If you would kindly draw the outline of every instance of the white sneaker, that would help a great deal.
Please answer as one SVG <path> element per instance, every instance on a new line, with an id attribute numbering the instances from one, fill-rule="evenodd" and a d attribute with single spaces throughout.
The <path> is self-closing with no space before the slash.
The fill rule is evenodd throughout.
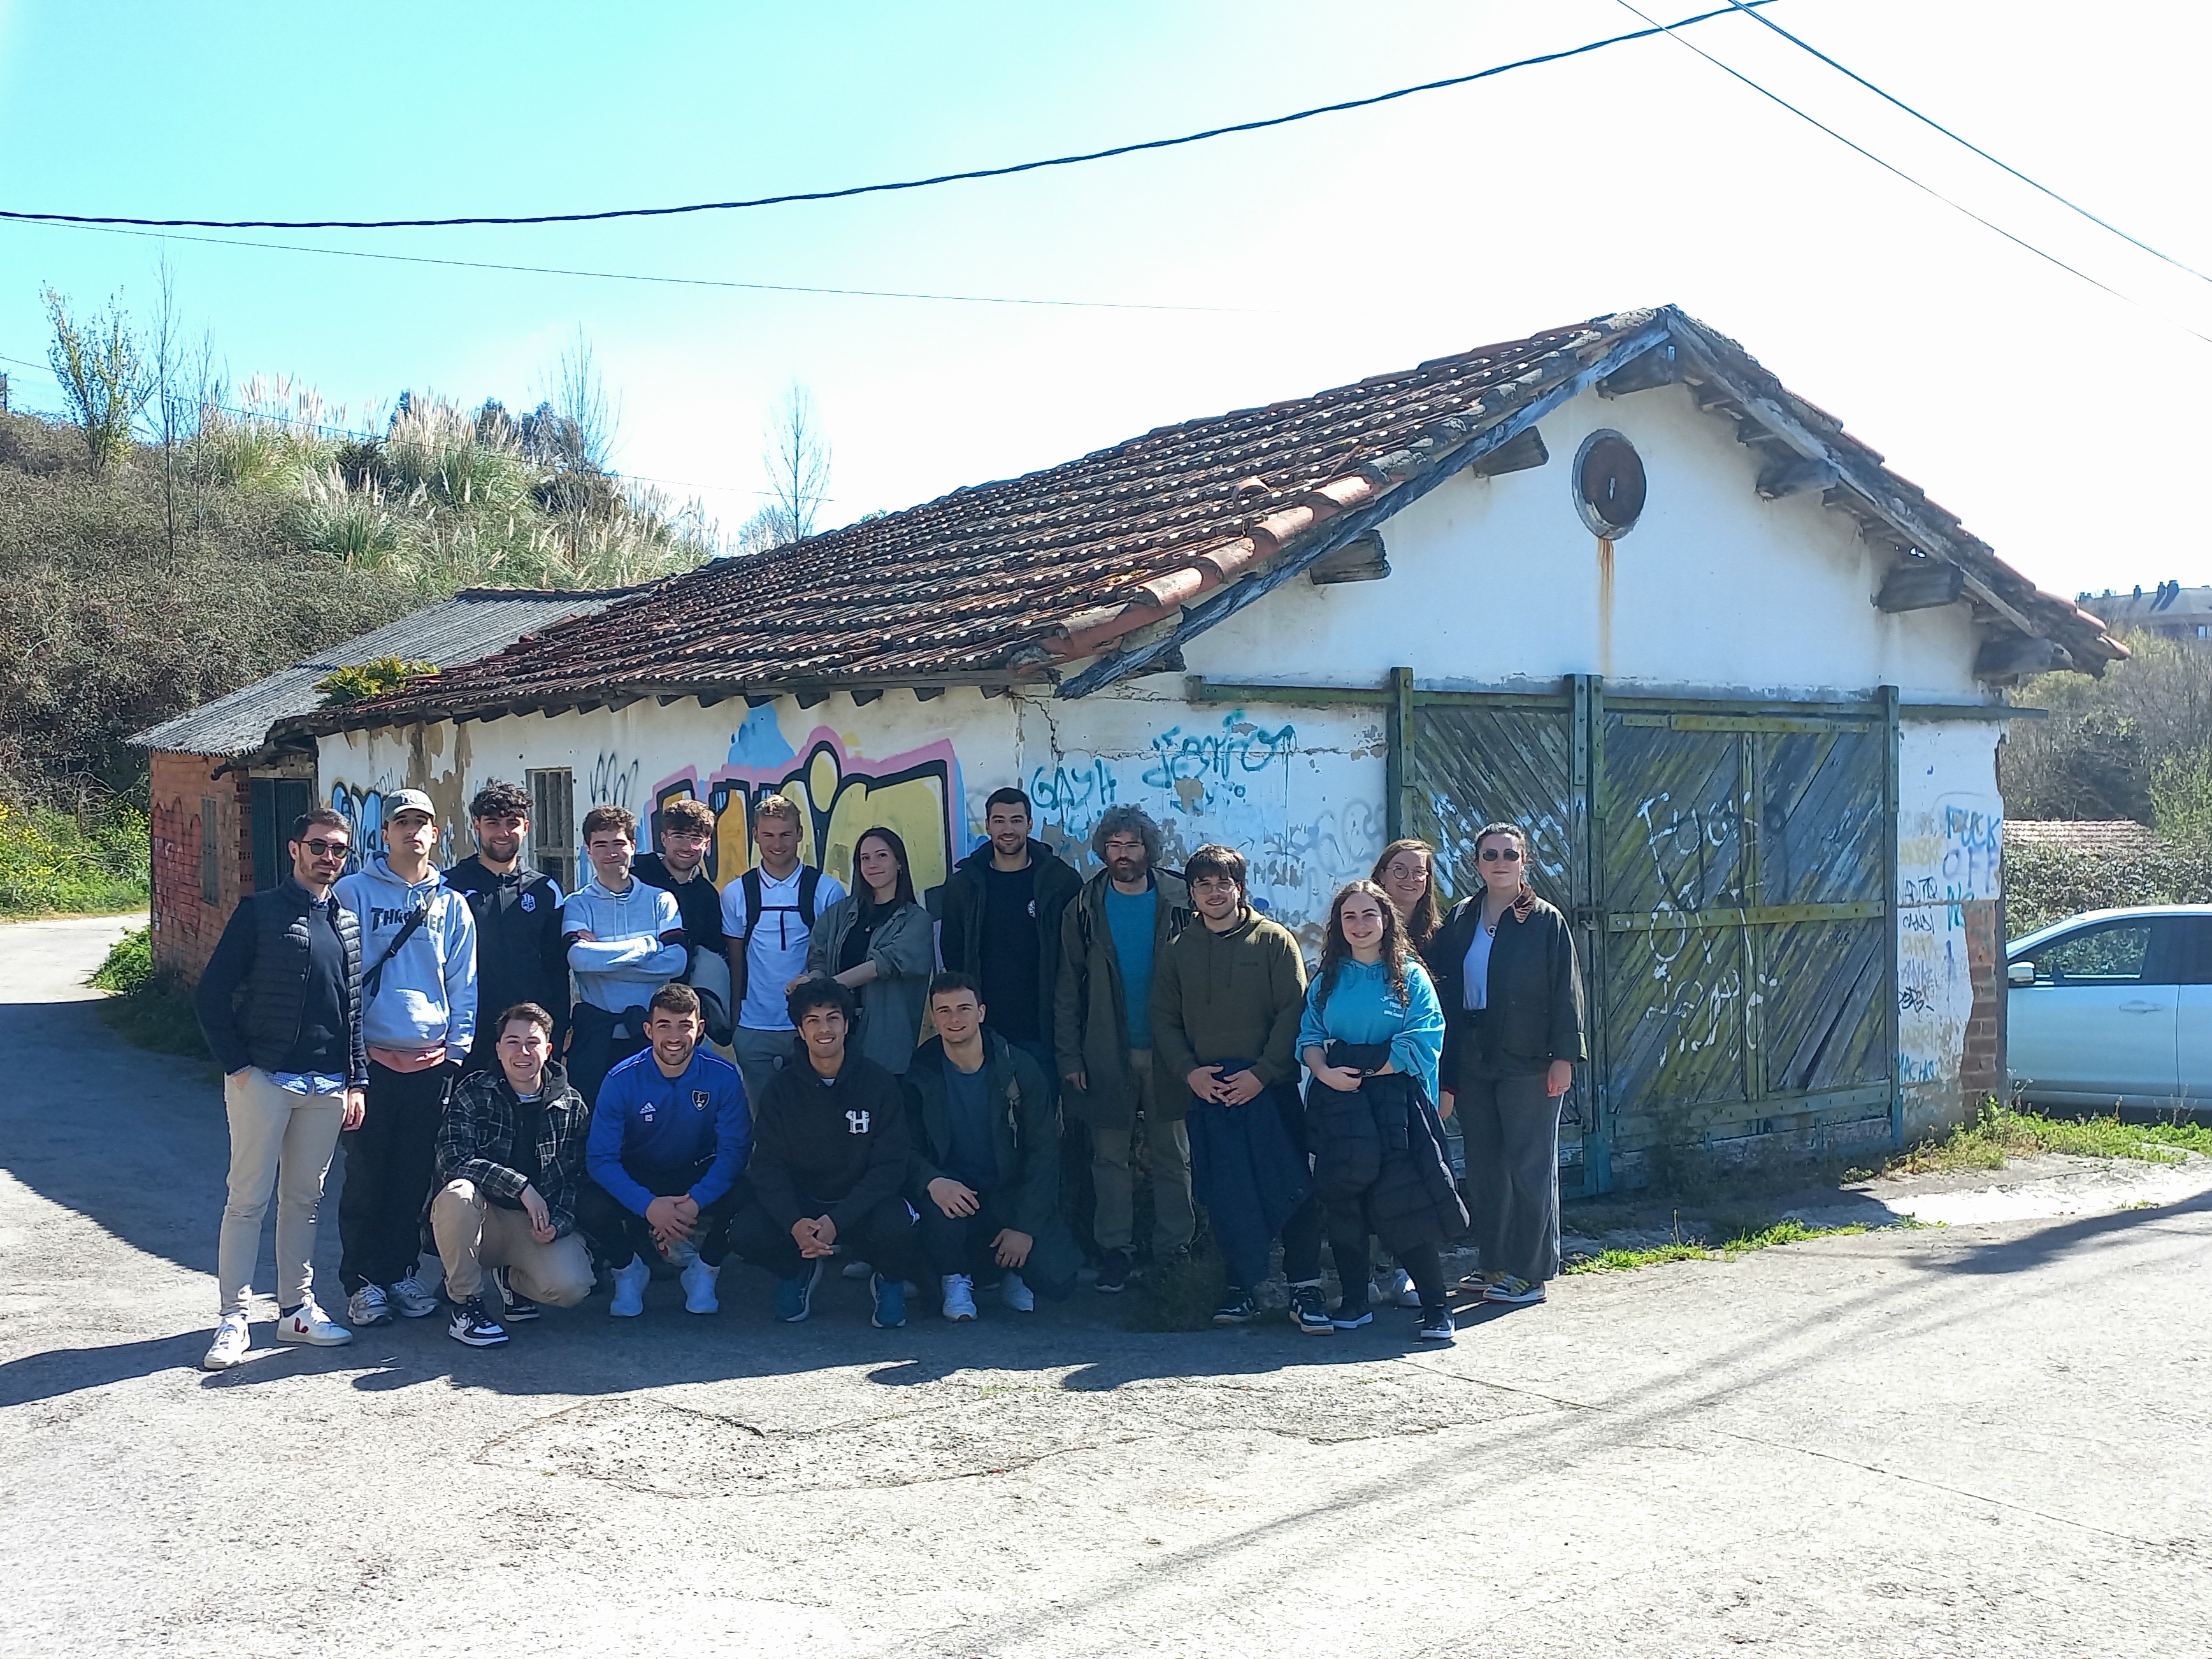
<path id="1" fill-rule="evenodd" d="M 953 1322 L 973 1321 L 977 1317 L 977 1308 L 974 1298 L 972 1278 L 964 1274 L 947 1274 L 941 1277 L 942 1310 L 945 1318 Z"/>
<path id="2" fill-rule="evenodd" d="M 389 1299 L 383 1286 L 371 1283 L 364 1285 L 349 1297 L 348 1304 L 349 1321 L 354 1328 L 369 1328 L 388 1323 L 392 1317 Z"/>
<path id="3" fill-rule="evenodd" d="M 279 1316 L 275 1333 L 279 1340 L 322 1346 L 344 1346 L 354 1340 L 352 1330 L 331 1322 L 311 1297 L 289 1315 Z"/>
<path id="4" fill-rule="evenodd" d="M 1036 1300 L 1034 1293 L 1018 1273 L 1008 1271 L 1002 1280 L 1000 1290 L 1001 1297 L 1007 1309 L 1027 1314 L 1035 1310 Z"/>
<path id="5" fill-rule="evenodd" d="M 1408 1273 L 1401 1267 L 1395 1273 L 1390 1297 L 1401 1308 L 1419 1309 L 1423 1304 L 1421 1297 Z"/>
<path id="6" fill-rule="evenodd" d="M 612 1270 L 614 1290 L 610 1309 L 611 1316 L 617 1317 L 635 1317 L 642 1315 L 644 1290 L 650 1279 L 650 1269 L 640 1256 L 634 1254 L 629 1265 Z"/>
<path id="7" fill-rule="evenodd" d="M 410 1319 L 425 1317 L 439 1310 L 439 1300 L 422 1283 L 416 1270 L 410 1270 L 407 1275 L 389 1287 L 390 1297 L 400 1314 Z"/>
<path id="8" fill-rule="evenodd" d="M 872 1265 L 866 1261 L 856 1260 L 847 1263 L 841 1271 L 842 1277 L 849 1280 L 864 1280 L 872 1278 L 874 1271 Z"/>
<path id="9" fill-rule="evenodd" d="M 203 1368 L 211 1371 L 227 1370 L 242 1362 L 250 1348 L 250 1331 L 246 1315 L 239 1311 L 223 1316 L 202 1363 Z"/>
<path id="10" fill-rule="evenodd" d="M 696 1315 L 712 1315 L 719 1312 L 719 1303 L 714 1291 L 720 1267 L 696 1259 L 678 1275 L 685 1297 L 685 1311 Z"/>

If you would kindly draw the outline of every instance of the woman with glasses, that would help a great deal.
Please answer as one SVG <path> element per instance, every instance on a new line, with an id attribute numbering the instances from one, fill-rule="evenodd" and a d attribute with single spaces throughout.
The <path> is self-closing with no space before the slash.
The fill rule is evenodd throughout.
<path id="1" fill-rule="evenodd" d="M 1515 1305 L 1542 1302 L 1545 1283 L 1560 1269 L 1558 1144 L 1562 1099 L 1572 1083 L 1574 1065 L 1585 1060 L 1583 1004 L 1573 942 L 1565 918 L 1527 884 L 1528 840 L 1514 823 L 1493 823 L 1481 829 L 1475 842 L 1482 890 L 1455 905 L 1428 951 L 1448 1021 L 1442 1067 L 1444 1089 L 1453 1094 L 1465 1145 L 1472 1236 L 1479 1247 L 1485 1300 Z"/>
<path id="2" fill-rule="evenodd" d="M 927 913 L 916 898 L 903 839 L 893 830 L 878 825 L 864 831 L 854 848 L 854 890 L 833 904 L 817 920 L 808 943 L 807 975 L 831 977 L 857 994 L 860 1018 L 851 1041 L 856 1050 L 898 1076 L 906 1073 L 919 1040 L 927 988 L 934 966 L 933 928 Z"/>
<path id="3" fill-rule="evenodd" d="M 1425 955 L 1443 919 L 1433 881 L 1434 849 L 1424 839 L 1403 838 L 1385 846 L 1368 878 L 1387 893 L 1402 923 L 1409 944 L 1416 953 Z"/>

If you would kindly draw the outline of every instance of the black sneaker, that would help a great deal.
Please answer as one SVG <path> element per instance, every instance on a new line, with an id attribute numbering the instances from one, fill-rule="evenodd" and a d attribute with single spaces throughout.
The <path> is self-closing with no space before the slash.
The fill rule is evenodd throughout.
<path id="1" fill-rule="evenodd" d="M 1212 1322 L 1218 1326 L 1238 1325 L 1249 1322 L 1257 1315 L 1256 1304 L 1250 1293 L 1231 1287 L 1212 1315 Z"/>
<path id="2" fill-rule="evenodd" d="M 1292 1324 L 1302 1333 L 1310 1334 L 1333 1334 L 1336 1327 L 1329 1316 L 1321 1288 L 1316 1285 L 1293 1287 L 1291 1294 L 1290 1316 Z"/>
<path id="3" fill-rule="evenodd" d="M 507 1267 L 494 1269 L 493 1276 L 500 1291 L 503 1307 L 502 1320 L 504 1323 L 526 1322 L 538 1319 L 541 1313 L 540 1305 L 513 1290 Z"/>
<path id="4" fill-rule="evenodd" d="M 1371 1308 L 1364 1302 L 1355 1303 L 1350 1297 L 1341 1299 L 1331 1322 L 1334 1330 L 1350 1330 L 1362 1328 L 1372 1322 Z"/>
<path id="5" fill-rule="evenodd" d="M 449 1335 L 455 1340 L 473 1347 L 488 1347 L 503 1345 L 509 1340 L 504 1328 L 489 1316 L 479 1295 L 453 1307 L 449 1322 Z"/>
<path id="6" fill-rule="evenodd" d="M 1455 1333 L 1453 1318 L 1447 1307 L 1424 1308 L 1418 1316 L 1414 1333 L 1418 1340 L 1449 1343 L 1455 1341 Z"/>
<path id="7" fill-rule="evenodd" d="M 1131 1253 L 1125 1250 L 1109 1250 L 1103 1253 L 1094 1287 L 1100 1293 L 1119 1293 L 1127 1289 L 1133 1263 Z"/>

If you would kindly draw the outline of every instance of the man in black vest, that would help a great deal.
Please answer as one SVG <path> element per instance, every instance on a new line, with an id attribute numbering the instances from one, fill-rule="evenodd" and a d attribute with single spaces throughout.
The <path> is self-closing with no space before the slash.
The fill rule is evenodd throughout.
<path id="1" fill-rule="evenodd" d="M 465 896 L 476 925 L 479 1021 L 463 1073 L 498 1069 L 496 1014 L 524 1003 L 548 1009 L 555 1023 L 550 1042 L 555 1054 L 562 1053 L 570 1002 L 568 969 L 560 919 L 562 892 L 555 878 L 523 863 L 523 852 L 530 833 L 530 797 L 520 785 L 495 780 L 478 790 L 469 810 L 478 852 L 446 872 L 446 883 Z"/>
<path id="2" fill-rule="evenodd" d="M 361 925 L 331 895 L 351 846 L 347 820 L 325 807 L 298 817 L 287 843 L 292 869 L 281 883 L 239 902 L 196 988 L 196 1011 L 209 1048 L 222 1068 L 231 1148 L 228 1198 L 218 1242 L 220 1325 L 202 1364 L 211 1370 L 239 1364 L 250 1347 L 251 1279 L 272 1188 L 276 1197 L 278 1340 L 318 1346 L 343 1346 L 353 1334 L 323 1314 L 311 1291 L 314 1229 L 325 1179 L 341 1132 L 362 1121 L 368 1072 L 362 1020 Z"/>

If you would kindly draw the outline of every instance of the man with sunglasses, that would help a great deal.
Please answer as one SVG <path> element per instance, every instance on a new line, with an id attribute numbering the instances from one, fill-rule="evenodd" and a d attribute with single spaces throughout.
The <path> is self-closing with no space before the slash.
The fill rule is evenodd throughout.
<path id="1" fill-rule="evenodd" d="M 312 1294 L 312 1261 L 316 1220 L 325 1178 L 342 1128 L 353 1128 L 362 1118 L 368 1071 L 361 1004 L 362 933 L 358 918 L 332 896 L 352 847 L 348 822 L 333 810 L 318 807 L 296 819 L 286 846 L 291 866 L 279 883 L 240 902 L 196 988 L 196 1012 L 210 1052 L 222 1067 L 231 1147 L 228 1194 L 218 1242 L 219 1326 L 202 1364 L 215 1371 L 240 1364 L 250 1346 L 251 1282 L 272 1188 L 278 1207 L 276 1243 L 279 1340 L 336 1346 L 352 1341 L 352 1332 L 327 1318 Z"/>

